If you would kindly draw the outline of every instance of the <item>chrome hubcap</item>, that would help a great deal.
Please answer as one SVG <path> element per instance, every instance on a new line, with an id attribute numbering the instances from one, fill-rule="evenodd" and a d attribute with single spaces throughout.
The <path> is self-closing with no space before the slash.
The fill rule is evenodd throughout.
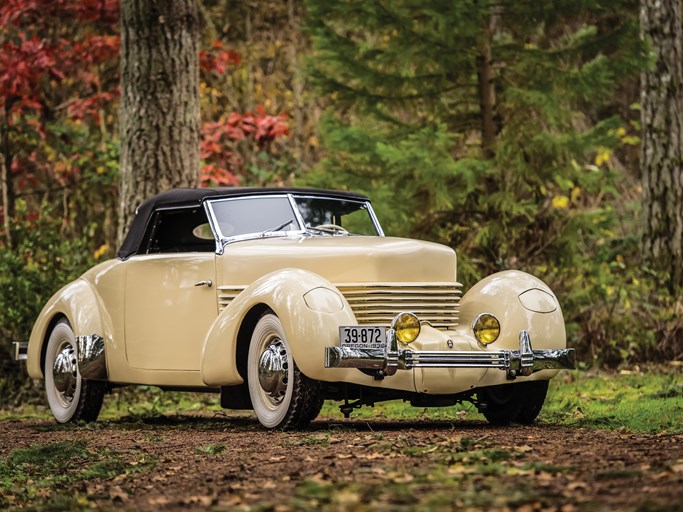
<path id="1" fill-rule="evenodd" d="M 65 402 L 71 403 L 75 395 L 77 384 L 77 366 L 76 355 L 74 347 L 68 343 L 62 346 L 55 359 L 53 366 L 53 379 L 55 388 L 58 390 Z"/>
<path id="2" fill-rule="evenodd" d="M 284 343 L 278 338 L 274 338 L 266 346 L 259 359 L 258 376 L 260 385 L 266 395 L 274 405 L 278 405 L 282 400 L 286 393 L 288 380 L 288 367 L 287 352 Z"/>

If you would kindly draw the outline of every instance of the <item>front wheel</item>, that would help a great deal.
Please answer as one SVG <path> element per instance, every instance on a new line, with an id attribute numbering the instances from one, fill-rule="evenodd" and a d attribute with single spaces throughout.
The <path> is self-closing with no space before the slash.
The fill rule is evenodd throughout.
<path id="1" fill-rule="evenodd" d="M 478 399 L 482 407 L 482 411 L 487 420 L 494 425 L 507 425 L 511 423 L 532 424 L 540 412 L 546 397 L 549 381 L 543 380 L 487 387 L 482 389 L 478 393 Z"/>
<path id="2" fill-rule="evenodd" d="M 261 424 L 268 428 L 279 428 L 285 430 L 304 428 L 318 415 L 323 403 L 319 382 L 309 379 L 298 368 L 292 357 L 291 350 L 286 338 L 282 324 L 276 315 L 269 313 L 261 317 L 253 332 L 248 354 L 248 366 L 247 375 L 248 387 L 252 404 L 257 417 Z"/>
<path id="3" fill-rule="evenodd" d="M 78 370 L 75 336 L 68 322 L 64 319 L 56 324 L 51 333 L 46 347 L 44 372 L 46 396 L 52 413 L 58 423 L 64 423 L 82 420 L 88 422 L 96 420 L 102 405 L 105 388 L 105 383 L 97 381 L 88 381 L 82 378 Z"/>

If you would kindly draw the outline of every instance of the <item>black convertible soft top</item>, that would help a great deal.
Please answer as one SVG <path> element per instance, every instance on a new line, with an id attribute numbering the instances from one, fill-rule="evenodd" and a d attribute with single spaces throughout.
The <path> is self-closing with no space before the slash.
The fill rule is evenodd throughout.
<path id="1" fill-rule="evenodd" d="M 125 259 L 137 253 L 152 214 L 157 210 L 167 208 L 200 206 L 205 199 L 248 195 L 295 194 L 318 195 L 322 196 L 364 201 L 370 200 L 366 196 L 353 192 L 303 188 L 271 188 L 223 187 L 221 188 L 179 188 L 160 193 L 144 201 L 136 210 L 136 214 L 131 223 L 126 237 L 118 253 L 119 259 Z"/>

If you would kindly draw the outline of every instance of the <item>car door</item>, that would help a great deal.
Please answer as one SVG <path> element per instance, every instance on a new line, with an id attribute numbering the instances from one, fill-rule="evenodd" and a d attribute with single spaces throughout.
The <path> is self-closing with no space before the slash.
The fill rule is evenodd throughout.
<path id="1" fill-rule="evenodd" d="M 154 227 L 150 232 L 148 253 L 134 256 L 126 260 L 124 310 L 126 356 L 130 367 L 148 370 L 199 371 L 201 352 L 205 336 L 218 313 L 215 282 L 216 278 L 216 267 L 215 240 L 200 236 L 203 210 L 195 209 L 186 212 L 176 209 L 169 212 L 161 212 L 153 219 Z"/>

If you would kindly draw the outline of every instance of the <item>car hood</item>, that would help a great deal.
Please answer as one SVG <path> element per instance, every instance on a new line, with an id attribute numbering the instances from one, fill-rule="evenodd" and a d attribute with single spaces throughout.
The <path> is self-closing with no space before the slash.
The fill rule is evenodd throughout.
<path id="1" fill-rule="evenodd" d="M 452 248 L 429 242 L 389 237 L 336 236 L 332 237 L 289 237 L 262 239 L 236 242 L 226 246 L 219 272 L 219 283 L 247 285 L 262 276 L 282 268 L 296 268 L 308 270 L 324 277 L 334 283 L 453 283 L 456 279 L 456 256 Z"/>

